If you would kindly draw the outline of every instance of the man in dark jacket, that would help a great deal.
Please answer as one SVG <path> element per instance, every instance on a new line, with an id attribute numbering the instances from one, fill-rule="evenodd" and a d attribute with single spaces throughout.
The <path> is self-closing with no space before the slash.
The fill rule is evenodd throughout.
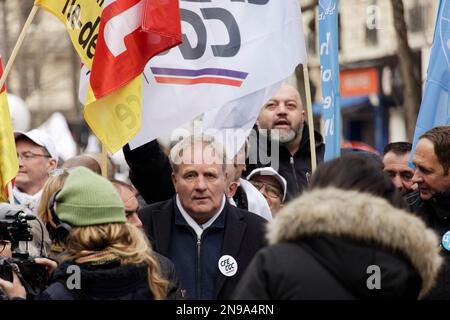
<path id="1" fill-rule="evenodd" d="M 441 272 L 436 286 L 427 298 L 434 299 L 450 299 L 450 249 L 444 238 L 445 234 L 450 235 L 450 192 L 450 126 L 432 128 L 421 136 L 418 141 L 414 152 L 413 163 L 416 168 L 412 181 L 418 184 L 418 191 L 409 194 L 406 199 L 414 212 L 423 218 L 427 225 L 435 230 L 442 239 L 441 248 L 442 254 L 445 258 L 445 264 Z"/>
<path id="2" fill-rule="evenodd" d="M 270 166 L 277 169 L 278 173 L 286 179 L 287 183 L 287 190 L 286 201 L 291 200 L 305 189 L 309 182 L 309 178 L 312 172 L 311 167 L 310 139 L 308 126 L 305 122 L 305 114 L 300 97 L 299 92 L 291 85 L 284 83 L 277 93 L 264 105 L 257 120 L 258 133 L 258 137 L 252 136 L 250 141 L 257 141 L 257 143 L 250 143 L 250 153 L 249 162 L 247 165 L 247 174 L 258 167 Z M 325 147 L 323 139 L 319 133 L 315 131 L 315 143 L 317 162 L 320 163 L 323 159 Z"/>
<path id="3" fill-rule="evenodd" d="M 170 161 L 173 169 L 172 180 L 176 193 L 172 199 L 151 205 L 140 210 L 139 214 L 144 226 L 145 231 L 149 237 L 155 250 L 168 257 L 173 261 L 182 286 L 187 292 L 187 299 L 229 299 L 240 277 L 255 254 L 264 244 L 263 236 L 265 220 L 247 211 L 232 206 L 226 201 L 225 194 L 227 186 L 225 158 L 221 147 L 211 137 L 201 136 L 192 136 L 182 140 L 171 150 Z"/>

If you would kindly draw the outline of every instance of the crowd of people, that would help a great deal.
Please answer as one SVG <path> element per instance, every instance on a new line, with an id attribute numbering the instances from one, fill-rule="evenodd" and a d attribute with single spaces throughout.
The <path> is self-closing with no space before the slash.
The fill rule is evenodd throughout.
<path id="1" fill-rule="evenodd" d="M 5 299 L 71 300 L 112 299 L 185 299 L 193 300 L 272 299 L 450 299 L 450 127 L 435 127 L 421 136 L 412 155 L 412 145 L 406 141 L 387 144 L 382 156 L 357 150 L 343 150 L 341 158 L 323 162 L 325 145 L 319 132 L 314 132 L 318 169 L 312 172 L 308 127 L 299 91 L 285 82 L 279 90 L 262 108 L 256 124 L 257 143 L 247 143 L 230 159 L 221 144 L 212 136 L 197 134 L 183 138 L 167 151 L 155 140 L 135 149 L 125 146 L 123 151 L 130 170 L 128 182 L 115 180 L 111 166 L 108 177 L 101 177 L 99 158 L 89 154 L 79 155 L 61 164 L 52 139 L 38 130 L 14 133 L 20 169 L 13 188 L 14 206 L 36 217 L 36 223 L 30 223 L 33 237 L 26 248 L 36 263 L 45 267 L 50 279 L 39 294 L 30 295 L 16 267 L 12 279 L 0 279 L 0 295 Z M 10 241 L 0 241 L 0 253 L 5 259 L 14 255 Z M 248 155 L 276 155 L 276 165 Z M 79 279 L 73 279 L 74 269 L 79 271 Z"/>

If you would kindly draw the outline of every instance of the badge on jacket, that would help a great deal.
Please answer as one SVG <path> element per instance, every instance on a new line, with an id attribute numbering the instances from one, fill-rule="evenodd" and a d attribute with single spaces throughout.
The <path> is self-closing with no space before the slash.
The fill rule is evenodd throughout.
<path id="1" fill-rule="evenodd" d="M 231 256 L 229 255 L 223 255 L 219 260 L 218 265 L 219 269 L 224 276 L 230 277 L 235 275 L 237 271 L 238 267 L 236 260 Z"/>
<path id="2" fill-rule="evenodd" d="M 442 246 L 448 251 L 450 251 L 450 231 L 448 231 L 443 235 L 442 240 Z"/>

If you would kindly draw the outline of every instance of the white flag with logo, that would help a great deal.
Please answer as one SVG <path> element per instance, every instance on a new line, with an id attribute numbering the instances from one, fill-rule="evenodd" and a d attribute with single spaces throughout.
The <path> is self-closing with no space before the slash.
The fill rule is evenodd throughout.
<path id="1" fill-rule="evenodd" d="M 142 128 L 129 145 L 134 148 L 163 135 L 201 114 L 215 108 L 220 116 L 219 108 L 227 107 L 227 116 L 220 125 L 235 127 L 232 123 L 240 124 L 253 122 L 262 105 L 276 89 L 280 82 L 292 74 L 299 63 L 306 63 L 306 53 L 299 0 L 267 0 L 221 1 L 204 0 L 200 2 L 180 1 L 180 12 L 182 23 L 183 40 L 182 44 L 150 60 L 144 71 L 142 106 Z"/>

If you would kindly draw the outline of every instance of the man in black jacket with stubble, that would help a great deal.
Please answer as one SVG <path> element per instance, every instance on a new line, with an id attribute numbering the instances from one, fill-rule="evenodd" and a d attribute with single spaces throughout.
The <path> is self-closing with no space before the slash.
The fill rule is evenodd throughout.
<path id="1" fill-rule="evenodd" d="M 287 182 L 287 189 L 286 202 L 294 198 L 306 189 L 312 172 L 311 166 L 310 139 L 308 126 L 305 122 L 305 113 L 298 90 L 285 82 L 279 90 L 262 108 L 256 123 L 258 131 L 253 133 L 251 139 L 249 156 L 247 166 L 247 173 L 258 167 L 266 166 L 270 166 L 277 170 L 279 174 L 285 178 Z M 315 131 L 315 143 L 317 163 L 323 162 L 325 147 L 321 134 Z"/>
<path id="2" fill-rule="evenodd" d="M 429 227 L 435 230 L 441 238 L 441 254 L 445 258 L 445 262 L 435 286 L 432 291 L 426 298 L 431 299 L 450 299 L 450 242 L 448 238 L 450 235 L 450 126 L 434 127 L 425 133 L 420 137 L 414 150 L 413 163 L 416 167 L 412 181 L 418 185 L 418 189 L 406 196 L 406 200 L 413 211 L 423 219 Z"/>

